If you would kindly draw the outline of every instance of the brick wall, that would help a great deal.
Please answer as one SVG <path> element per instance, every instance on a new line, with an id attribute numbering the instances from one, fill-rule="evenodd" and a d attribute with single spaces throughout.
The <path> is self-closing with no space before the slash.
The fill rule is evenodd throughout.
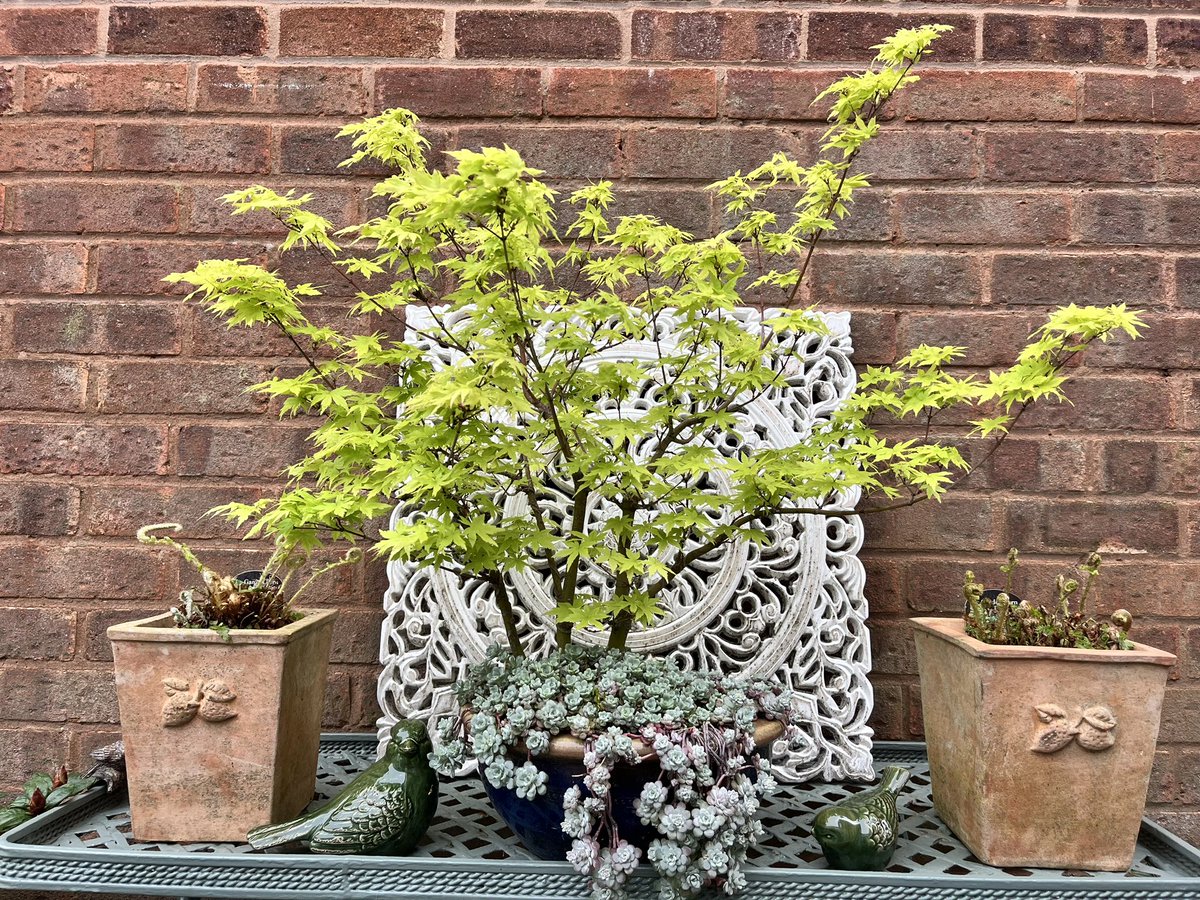
<path id="1" fill-rule="evenodd" d="M 200 512 L 221 501 L 257 495 L 302 444 L 303 429 L 277 422 L 242 389 L 288 359 L 278 340 L 223 332 L 158 280 L 209 255 L 268 259 L 279 233 L 264 219 L 229 220 L 216 198 L 251 181 L 319 193 L 323 212 L 342 222 L 363 214 L 371 173 L 335 169 L 346 150 L 332 138 L 338 124 L 389 105 L 409 105 L 425 117 L 438 148 L 509 142 L 564 187 L 605 176 L 622 182 L 622 211 L 650 210 L 696 232 L 714 229 L 721 217 L 699 186 L 780 148 L 809 155 L 822 128 L 808 101 L 837 74 L 869 58 L 869 46 L 900 25 L 935 19 L 958 26 L 865 161 L 876 183 L 813 272 L 809 298 L 853 310 L 858 362 L 882 362 L 913 341 L 970 342 L 972 366 L 1006 361 L 1028 327 L 1051 303 L 1124 301 L 1147 309 L 1148 339 L 1096 352 L 1071 392 L 1077 405 L 1043 410 L 951 500 L 870 524 L 868 547 L 880 736 L 920 737 L 920 700 L 906 615 L 955 609 L 962 568 L 998 562 L 1010 543 L 1025 547 L 1039 577 L 1099 542 L 1115 549 L 1101 602 L 1135 610 L 1141 638 L 1177 653 L 1151 798 L 1158 816 L 1200 839 L 1200 450 L 1200 374 L 1195 370 L 1200 324 L 1200 79 L 1200 12 L 1192 0 L 1055 0 L 906 3 L 404 2 L 0 3 L 0 643 L 0 788 L 53 759 L 74 759 L 118 730 L 104 627 L 160 608 L 181 586 L 178 562 L 134 545 L 136 525 L 165 518 L 187 521 L 202 548 L 230 567 L 249 553 Z M 333 589 L 342 611 L 330 677 L 328 727 L 370 727 L 382 572 L 376 567 L 345 576 Z M 327 280 L 311 260 L 290 259 L 288 274 Z"/>

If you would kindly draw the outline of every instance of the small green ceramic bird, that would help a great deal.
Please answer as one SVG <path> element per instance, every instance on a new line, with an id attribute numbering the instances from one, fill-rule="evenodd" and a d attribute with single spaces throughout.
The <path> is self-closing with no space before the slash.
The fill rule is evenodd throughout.
<path id="1" fill-rule="evenodd" d="M 248 834 L 248 841 L 255 850 L 302 841 L 315 853 L 346 854 L 402 855 L 411 852 L 428 828 L 437 808 L 439 783 L 428 761 L 432 746 L 424 722 L 401 720 L 392 727 L 388 746 L 383 757 L 355 777 L 341 794 L 319 809 L 287 823 L 257 827 Z"/>
<path id="2" fill-rule="evenodd" d="M 832 868 L 850 870 L 883 870 L 889 862 L 897 846 L 898 819 L 896 797 L 908 781 L 909 769 L 891 765 L 885 769 L 877 786 L 819 811 L 814 820 L 813 833 Z"/>

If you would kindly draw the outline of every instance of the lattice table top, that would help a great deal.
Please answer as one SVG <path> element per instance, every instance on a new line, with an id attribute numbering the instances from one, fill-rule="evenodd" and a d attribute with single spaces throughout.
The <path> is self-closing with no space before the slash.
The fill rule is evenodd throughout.
<path id="1" fill-rule="evenodd" d="M 128 805 L 100 793 L 37 819 L 0 838 L 0 887 L 13 887 L 231 897 L 471 897 L 534 900 L 585 897 L 585 882 L 564 864 L 535 861 L 496 818 L 477 778 L 464 778 L 443 784 L 438 817 L 417 852 L 405 858 L 333 857 L 294 853 L 256 854 L 243 844 L 168 844 L 131 841 Z M 1158 898 L 1200 898 L 1200 853 L 1148 822 L 1130 873 L 1094 873 L 994 868 L 980 864 L 932 813 L 923 745 L 879 743 L 874 750 L 877 766 L 895 763 L 913 766 L 913 776 L 901 799 L 901 845 L 887 873 L 874 874 L 829 871 L 809 828 L 815 810 L 864 788 L 855 784 L 786 785 L 762 810 L 767 836 L 751 859 L 746 900 L 798 898 L 796 884 L 820 884 L 820 897 L 955 898 L 986 900 L 1010 896 L 1116 900 L 1151 895 Z M 375 743 L 371 735 L 331 735 L 324 739 L 316 793 L 318 800 L 328 799 L 373 758 Z M 656 894 L 649 877 L 635 880 L 634 897 L 650 899 Z"/>

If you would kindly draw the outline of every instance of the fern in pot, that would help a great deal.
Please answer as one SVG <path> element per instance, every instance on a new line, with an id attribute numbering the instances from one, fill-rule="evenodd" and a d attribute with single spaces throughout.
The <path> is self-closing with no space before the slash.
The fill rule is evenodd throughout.
<path id="1" fill-rule="evenodd" d="M 283 330 L 309 361 L 306 371 L 257 386 L 288 414 L 317 415 L 310 454 L 290 469 L 288 487 L 274 499 L 224 508 L 237 521 L 310 550 L 329 540 L 367 541 L 381 555 L 490 585 L 499 645 L 459 680 L 460 717 L 442 722 L 435 763 L 448 774 L 473 755 L 500 811 L 536 853 L 567 858 L 590 879 L 595 898 L 618 898 L 639 861 L 655 867 L 666 898 L 692 895 L 708 883 L 735 892 L 744 881 L 742 865 L 762 828 L 754 818 L 761 796 L 774 789 L 767 746 L 798 739 L 795 699 L 778 684 L 689 671 L 637 652 L 640 632 L 659 618 L 689 567 L 732 543 L 763 543 L 779 516 L 847 516 L 850 496 L 868 495 L 880 510 L 939 496 L 969 469 L 959 451 L 934 439 L 893 441 L 871 424 L 878 415 L 929 417 L 950 406 L 979 407 L 979 429 L 998 440 L 1028 402 L 1060 395 L 1065 361 L 1093 340 L 1136 329 L 1137 318 L 1121 306 L 1056 310 L 1011 367 L 983 379 L 953 373 L 959 348 L 919 346 L 893 367 L 867 370 L 852 400 L 784 449 L 744 441 L 747 408 L 755 399 L 787 383 L 789 354 L 828 328 L 819 314 L 796 303 L 812 253 L 868 183 L 853 162 L 879 129 L 879 116 L 945 27 L 902 30 L 881 45 L 876 68 L 834 83 L 823 157 L 807 167 L 783 154 L 710 186 L 736 224 L 714 236 L 695 237 L 648 215 L 609 216 L 613 185 L 594 183 L 565 198 L 571 213 L 556 221 L 556 193 L 509 147 L 450 152 L 449 172 L 431 169 L 414 114 L 395 109 L 344 130 L 357 148 L 348 163 L 370 158 L 395 168 L 375 189 L 387 212 L 341 233 L 304 207 L 308 199 L 254 187 L 228 197 L 236 213 L 269 210 L 290 228 L 284 247 L 316 248 L 354 288 L 353 328 L 342 331 L 310 321 L 304 305 L 321 290 L 238 260 L 211 260 L 171 279 L 193 285 L 193 297 L 235 326 L 267 324 Z M 553 596 L 551 653 L 526 654 L 522 626 L 537 617 L 511 589 L 512 576 L 535 567 Z M 788 217 L 770 211 L 780 196 L 800 197 Z M 745 312 L 749 293 L 769 297 L 765 311 Z M 406 320 L 410 343 L 383 335 Z M 556 490 L 570 497 L 565 509 L 547 501 Z M 380 530 L 399 500 L 406 512 Z"/>

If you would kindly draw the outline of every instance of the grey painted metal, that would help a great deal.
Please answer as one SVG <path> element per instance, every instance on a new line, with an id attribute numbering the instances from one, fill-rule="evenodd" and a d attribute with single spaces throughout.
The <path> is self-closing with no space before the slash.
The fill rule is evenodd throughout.
<path id="1" fill-rule="evenodd" d="M 256 854 L 243 844 L 188 844 L 138 843 L 130 840 L 128 804 L 99 790 L 0 837 L 0 887 L 197 897 L 427 900 L 457 898 L 493 900 L 585 900 L 586 882 L 565 864 L 532 860 L 504 825 L 497 822 L 476 778 L 463 778 L 444 785 L 438 818 L 417 853 L 404 858 L 334 857 L 295 853 Z M 875 747 L 876 765 L 898 763 L 913 766 L 912 786 L 901 795 L 901 845 L 890 869 L 880 874 L 829 871 L 808 828 L 814 811 L 863 788 L 852 784 L 786 785 L 762 810 L 767 835 L 750 864 L 745 900 L 797 900 L 801 898 L 880 900 L 1136 900 L 1197 900 L 1200 896 L 1200 852 L 1159 827 L 1145 822 L 1134 867 L 1128 874 L 993 869 L 977 862 L 932 813 L 923 745 L 880 742 Z M 329 798 L 373 759 L 375 742 L 372 735 L 327 735 L 323 741 L 317 799 Z M 652 900 L 658 895 L 648 869 L 634 877 L 634 900 Z"/>

